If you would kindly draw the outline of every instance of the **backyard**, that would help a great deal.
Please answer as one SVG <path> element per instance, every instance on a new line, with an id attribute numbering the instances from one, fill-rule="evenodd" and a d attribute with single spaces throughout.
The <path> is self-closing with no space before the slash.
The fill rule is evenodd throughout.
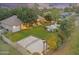
<path id="1" fill-rule="evenodd" d="M 79 50 L 78 46 L 79 46 L 78 42 L 79 36 L 78 37 L 79 31 L 79 24 L 78 27 L 75 27 L 74 33 L 72 29 L 74 29 L 74 24 L 75 26 L 74 22 L 75 20 L 73 19 L 75 19 L 74 15 L 70 14 L 72 15 L 65 16 L 64 18 L 59 17 L 61 16 L 59 15 L 64 16 L 60 14 L 62 14 L 64 12 L 62 12 L 58 9 L 54 8 L 56 9 L 50 9 L 47 11 L 42 13 L 41 17 L 40 14 L 34 13 L 37 11 L 27 8 L 19 8 L 15 9 L 12 13 L 12 14 L 17 16 L 20 20 L 21 21 L 23 22 L 21 23 L 27 27 L 31 27 L 27 29 L 22 29 L 21 26 L 19 27 L 20 31 L 14 32 L 9 32 L 14 30 L 13 29 L 14 28 L 18 27 L 14 24 L 13 26 L 12 27 L 13 27 L 12 30 L 11 31 L 9 27 L 11 27 L 11 26 L 4 26 L 5 30 L 6 28 L 7 27 L 8 27 L 9 31 L 4 33 L 5 36 L 14 43 L 18 42 L 19 41 L 24 39 L 29 36 L 33 36 L 43 40 L 45 40 L 45 41 L 48 45 L 48 54 L 79 54 L 78 50 Z M 4 43 L 6 44 L 5 42 L 0 44 L 4 46 L 1 46 L 1 49 L 5 49 L 5 47 L 8 47 L 6 48 L 8 52 L 6 53 L 11 54 L 18 54 L 18 53 L 15 49 L 10 47 L 7 45 L 5 46 Z M 44 19 L 45 20 L 48 22 L 44 22 L 40 20 L 43 20 Z M 38 14 L 40 17 L 37 17 Z M 44 18 L 42 19 L 41 18 L 42 16 Z M 17 21 L 15 19 L 15 22 L 14 23 Z M 18 21 L 16 24 L 19 23 Z M 38 18 L 39 22 L 37 20 Z M 13 23 L 12 21 L 11 25 Z M 3 24 L 5 25 L 4 22 Z M 12 19 L 14 19 L 13 17 Z M 21 25 L 20 23 L 19 25 Z M 65 11 L 64 13 L 65 14 Z M 69 15 L 69 12 L 68 13 Z M 40 24 L 42 25 L 39 25 Z M 52 28 L 54 29 L 51 29 Z M 44 44 L 44 41 L 43 42 Z M 13 53 L 10 53 L 11 52 Z"/>
<path id="2" fill-rule="evenodd" d="M 55 32 L 49 32 L 42 27 L 43 26 L 40 26 L 36 27 L 31 28 L 33 29 L 25 30 L 18 32 L 15 33 L 9 32 L 6 34 L 4 35 L 13 41 L 14 42 L 18 41 L 26 37 L 31 35 L 45 40 L 49 38 L 50 36 L 51 38 L 51 35 L 56 37 L 57 35 L 57 33 Z"/>

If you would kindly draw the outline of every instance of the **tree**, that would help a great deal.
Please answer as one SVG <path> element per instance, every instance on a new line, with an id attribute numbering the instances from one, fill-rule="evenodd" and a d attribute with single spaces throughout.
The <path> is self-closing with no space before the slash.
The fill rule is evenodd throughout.
<path id="1" fill-rule="evenodd" d="M 13 15 L 12 12 L 12 10 L 10 9 L 4 8 L 0 8 L 0 20 L 2 20 L 9 17 Z"/>
<path id="2" fill-rule="evenodd" d="M 60 17 L 60 9 L 54 8 L 52 9 L 48 9 L 48 11 L 44 13 L 44 16 L 47 21 L 53 21 L 51 20 L 58 21 Z"/>
<path id="3" fill-rule="evenodd" d="M 52 21 L 53 19 L 53 17 L 51 13 L 50 12 L 46 12 L 44 15 L 44 18 L 48 21 Z"/>
<path id="4" fill-rule="evenodd" d="M 20 17 L 21 21 L 23 21 L 25 23 L 29 23 L 30 24 L 35 21 L 36 21 L 37 17 L 37 15 L 34 10 L 33 10 L 29 8 L 17 8 L 16 10 L 15 8 L 15 13 L 18 17 L 19 19 Z"/>
<path id="5" fill-rule="evenodd" d="M 64 12 L 73 12 L 74 10 L 75 9 L 68 7 L 70 8 L 66 7 L 64 10 Z"/>
<path id="6" fill-rule="evenodd" d="M 60 10 L 56 8 L 51 9 L 48 11 L 50 11 L 52 15 L 54 20 L 58 20 L 60 17 Z"/>
<path id="7" fill-rule="evenodd" d="M 35 3 L 33 7 L 32 6 L 32 10 L 34 10 L 36 14 L 41 15 L 39 16 L 43 16 L 43 13 L 47 11 L 47 9 L 39 9 L 40 5 L 39 7 L 39 4 Z"/>
<path id="8" fill-rule="evenodd" d="M 75 18 L 72 16 L 73 17 L 69 17 L 68 19 L 63 20 L 61 24 L 60 23 L 60 28 L 64 33 L 66 36 L 67 37 L 69 37 L 71 34 L 74 28 L 74 22 Z"/>
<path id="9" fill-rule="evenodd" d="M 76 6 L 75 8 L 75 12 L 79 14 L 79 6 Z"/>
<path id="10" fill-rule="evenodd" d="M 78 5 L 75 3 L 71 4 L 71 5 L 74 12 L 79 13 L 79 5 Z"/>

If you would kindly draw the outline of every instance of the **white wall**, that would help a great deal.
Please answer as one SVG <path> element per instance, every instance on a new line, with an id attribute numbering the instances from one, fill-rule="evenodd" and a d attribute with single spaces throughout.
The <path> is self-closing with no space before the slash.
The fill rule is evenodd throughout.
<path id="1" fill-rule="evenodd" d="M 16 26 L 13 26 L 12 32 L 17 32 L 21 30 L 20 25 Z"/>

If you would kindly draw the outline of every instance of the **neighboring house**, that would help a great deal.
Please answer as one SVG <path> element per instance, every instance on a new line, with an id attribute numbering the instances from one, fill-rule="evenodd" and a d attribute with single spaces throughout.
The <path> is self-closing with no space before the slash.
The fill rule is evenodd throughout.
<path id="1" fill-rule="evenodd" d="M 49 26 L 46 26 L 47 31 L 52 32 L 56 29 L 59 29 L 57 28 L 61 25 L 59 25 L 56 23 Z"/>
<path id="2" fill-rule="evenodd" d="M 16 32 L 21 30 L 21 26 L 22 22 L 21 23 L 20 19 L 18 19 L 16 15 L 13 16 L 8 18 L 1 21 L 1 26 L 5 29 L 6 29 L 11 32 Z"/>
<path id="3" fill-rule="evenodd" d="M 21 46 L 26 49 L 33 54 L 38 53 L 39 54 L 43 54 L 43 52 L 46 48 L 45 47 L 46 45 L 43 40 L 33 36 L 29 36 L 17 42 L 17 44 Z"/>
<path id="4" fill-rule="evenodd" d="M 64 18 L 71 15 L 71 13 L 65 12 L 63 13 L 61 13 L 60 17 L 63 18 Z"/>

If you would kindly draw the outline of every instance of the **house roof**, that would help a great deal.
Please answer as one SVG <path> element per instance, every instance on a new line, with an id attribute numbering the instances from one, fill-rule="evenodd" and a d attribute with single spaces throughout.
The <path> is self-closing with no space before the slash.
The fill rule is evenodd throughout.
<path id="1" fill-rule="evenodd" d="M 1 23 L 3 23 L 10 26 L 20 25 L 22 23 L 19 18 L 18 19 L 16 15 L 15 15 L 13 16 L 12 16 L 8 18 L 1 21 Z"/>
<path id="2" fill-rule="evenodd" d="M 67 16 L 71 15 L 71 13 L 65 12 L 60 14 L 62 15 L 60 16 Z"/>
<path id="3" fill-rule="evenodd" d="M 23 47 L 30 51 L 31 53 L 35 53 L 36 52 L 41 53 L 43 50 L 43 40 L 40 39 L 36 37 L 32 36 L 29 36 L 24 39 L 17 42 L 17 44 L 18 44 Z"/>

